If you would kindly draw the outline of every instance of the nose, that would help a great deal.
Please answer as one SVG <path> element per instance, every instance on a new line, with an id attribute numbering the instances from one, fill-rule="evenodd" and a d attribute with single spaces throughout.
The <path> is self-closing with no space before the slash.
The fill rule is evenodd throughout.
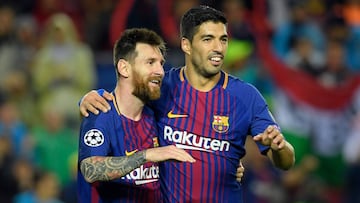
<path id="1" fill-rule="evenodd" d="M 214 46 L 213 47 L 214 51 L 216 51 L 222 53 L 224 49 L 224 45 L 225 46 L 223 42 L 220 40 L 214 40 Z"/>
<path id="2" fill-rule="evenodd" d="M 160 63 L 157 63 L 155 70 L 155 74 L 161 76 L 163 76 L 165 74 L 164 71 L 163 64 L 159 62 Z"/>

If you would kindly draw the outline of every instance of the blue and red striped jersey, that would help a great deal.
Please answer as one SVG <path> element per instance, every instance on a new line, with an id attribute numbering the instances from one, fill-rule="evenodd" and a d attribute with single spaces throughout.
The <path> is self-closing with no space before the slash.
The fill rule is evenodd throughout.
<path id="1" fill-rule="evenodd" d="M 158 126 L 160 146 L 172 144 L 187 150 L 196 160 L 194 164 L 172 161 L 168 161 L 160 163 L 160 180 L 162 194 L 165 202 L 242 202 L 242 192 L 241 183 L 236 181 L 236 171 L 240 160 L 245 154 L 244 146 L 247 135 L 256 135 L 263 132 L 267 126 L 276 124 L 264 99 L 255 87 L 221 71 L 221 78 L 217 85 L 209 92 L 198 91 L 191 86 L 186 79 L 182 67 L 168 71 L 163 82 L 161 98 L 150 104 L 154 111 Z M 265 154 L 269 148 L 258 144 L 261 153 Z"/>
<path id="2" fill-rule="evenodd" d="M 149 108 L 145 106 L 142 113 L 142 118 L 138 121 L 134 121 L 127 118 L 120 114 L 116 109 L 115 100 L 111 104 L 111 110 L 106 113 L 101 113 L 98 115 L 90 114 L 88 118 L 83 118 L 80 130 L 79 151 L 79 163 L 85 158 L 93 156 L 125 156 L 141 150 L 158 146 L 156 123 L 154 119 L 153 111 Z M 161 196 L 159 186 L 159 166 L 155 163 L 144 163 L 141 167 L 137 168 L 127 175 L 119 179 L 111 181 L 98 181 L 92 184 L 85 181 L 82 173 L 78 169 L 78 199 L 80 203 L 102 203 L 153 202 L 161 202 Z"/>

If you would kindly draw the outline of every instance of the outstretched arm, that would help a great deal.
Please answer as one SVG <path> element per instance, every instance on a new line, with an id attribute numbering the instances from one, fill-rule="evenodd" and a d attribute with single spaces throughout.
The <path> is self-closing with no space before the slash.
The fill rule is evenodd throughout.
<path id="1" fill-rule="evenodd" d="M 107 181 L 116 179 L 121 177 L 127 174 L 136 168 L 141 166 L 145 161 L 145 151 L 141 151 L 131 156 L 111 157 L 107 157 L 95 156 L 89 157 L 81 161 L 80 169 L 84 177 L 87 182 L 92 183 L 96 181 Z"/>
<path id="2" fill-rule="evenodd" d="M 193 163 L 196 160 L 184 150 L 171 145 L 168 146 L 162 147 L 152 148 L 138 152 L 130 156 L 113 157 L 109 157 L 95 156 L 89 157 L 81 161 L 80 165 L 80 169 L 84 177 L 87 182 L 92 183 L 96 181 L 107 181 L 116 179 L 120 178 L 129 173 L 133 170 L 139 167 L 143 164 L 147 162 L 157 162 L 169 160 L 174 160 Z"/>
<path id="3" fill-rule="evenodd" d="M 257 141 L 266 146 L 270 146 L 270 150 L 268 151 L 267 155 L 275 166 L 281 169 L 286 170 L 290 169 L 294 164 L 295 162 L 295 158 L 294 149 L 292 145 L 285 140 L 283 135 L 276 126 L 268 126 L 263 133 L 262 133 L 253 137 L 254 141 Z"/>

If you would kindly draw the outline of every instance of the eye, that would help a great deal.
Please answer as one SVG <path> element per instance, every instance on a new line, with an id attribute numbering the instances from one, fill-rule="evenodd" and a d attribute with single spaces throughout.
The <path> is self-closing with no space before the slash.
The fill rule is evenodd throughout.
<path id="1" fill-rule="evenodd" d="M 154 60 L 149 60 L 148 59 L 147 64 L 152 65 L 154 64 Z"/>
<path id="2" fill-rule="evenodd" d="M 228 42 L 228 38 L 223 38 L 220 40 L 224 43 L 227 43 Z"/>

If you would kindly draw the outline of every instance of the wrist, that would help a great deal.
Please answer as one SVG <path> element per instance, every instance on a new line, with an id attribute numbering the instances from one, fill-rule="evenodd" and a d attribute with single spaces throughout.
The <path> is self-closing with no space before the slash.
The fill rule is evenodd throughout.
<path id="1" fill-rule="evenodd" d="M 144 151 L 140 151 L 134 154 L 137 154 L 138 158 L 141 163 L 146 163 L 148 161 L 146 155 L 147 150 L 142 150 Z"/>

